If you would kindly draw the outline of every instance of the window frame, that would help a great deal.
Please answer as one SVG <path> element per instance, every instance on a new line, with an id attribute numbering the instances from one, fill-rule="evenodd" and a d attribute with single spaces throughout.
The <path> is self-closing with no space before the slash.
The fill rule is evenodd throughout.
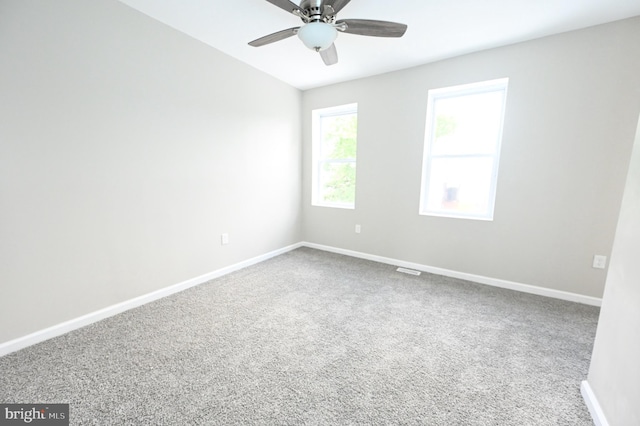
<path id="1" fill-rule="evenodd" d="M 420 196 L 419 215 L 474 220 L 492 221 L 494 217 L 497 182 L 506 109 L 506 104 L 509 78 L 500 78 L 491 80 L 429 90 L 427 108 L 421 182 Z M 435 120 L 436 102 L 439 100 L 492 92 L 503 92 L 501 115 L 495 148 L 492 154 L 479 153 L 461 154 L 444 154 L 432 155 L 433 146 L 436 132 Z M 491 158 L 493 162 L 490 187 L 487 202 L 487 212 L 479 214 L 428 208 L 428 200 L 432 166 L 432 160 L 435 158 Z"/>
<path id="2" fill-rule="evenodd" d="M 323 118 L 354 114 L 358 115 L 358 105 L 356 102 L 332 107 L 322 108 L 312 110 L 312 193 L 311 204 L 314 206 L 347 209 L 355 209 L 355 194 L 353 203 L 335 202 L 330 202 L 322 200 L 321 186 L 322 182 L 322 169 L 325 164 L 353 164 L 357 168 L 357 153 L 355 158 L 327 159 L 322 156 L 322 133 L 321 122 Z M 356 131 L 356 151 L 357 149 L 357 129 Z"/>

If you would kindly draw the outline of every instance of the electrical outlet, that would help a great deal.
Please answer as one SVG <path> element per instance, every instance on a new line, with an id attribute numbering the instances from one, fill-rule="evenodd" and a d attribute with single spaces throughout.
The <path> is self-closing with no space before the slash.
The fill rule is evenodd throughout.
<path id="1" fill-rule="evenodd" d="M 356 224 L 355 227 L 355 231 L 356 233 L 360 233 L 361 231 L 361 226 L 360 224 Z"/>
<path id="2" fill-rule="evenodd" d="M 602 255 L 595 255 L 593 259 L 593 263 L 592 267 L 598 269 L 605 269 L 607 261 L 607 257 Z"/>
<path id="3" fill-rule="evenodd" d="M 229 235 L 228 233 L 224 233 L 222 234 L 221 235 L 221 245 L 225 245 L 229 244 Z"/>

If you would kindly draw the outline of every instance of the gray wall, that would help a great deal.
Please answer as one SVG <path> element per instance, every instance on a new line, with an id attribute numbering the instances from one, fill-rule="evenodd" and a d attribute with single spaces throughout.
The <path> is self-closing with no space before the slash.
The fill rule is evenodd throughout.
<path id="1" fill-rule="evenodd" d="M 0 343 L 300 241 L 300 92 L 113 0 L 1 0 L 0 5 L 0 259 Z M 221 247 L 220 233 L 229 232 L 231 244 Z"/>
<path id="2" fill-rule="evenodd" d="M 441 268 L 602 298 L 606 271 L 591 268 L 593 254 L 610 254 L 640 103 L 640 17 L 619 22 L 477 53 L 397 72 L 303 92 L 303 237 L 306 241 Z M 503 77 L 510 77 L 494 221 L 490 222 L 423 216 L 418 215 L 427 94 L 430 89 Z M 358 102 L 359 123 L 356 210 L 347 210 L 313 207 L 310 202 L 311 138 L 311 110 L 350 102 Z M 354 233 L 354 224 L 362 224 L 362 234 Z"/>
<path id="3" fill-rule="evenodd" d="M 640 425 L 640 387 L 638 381 L 640 377 L 640 265 L 638 259 L 640 252 L 640 121 L 639 123 L 612 253 L 611 261 L 607 277 L 605 291 L 588 379 L 589 384 L 599 403 L 610 425 Z"/>

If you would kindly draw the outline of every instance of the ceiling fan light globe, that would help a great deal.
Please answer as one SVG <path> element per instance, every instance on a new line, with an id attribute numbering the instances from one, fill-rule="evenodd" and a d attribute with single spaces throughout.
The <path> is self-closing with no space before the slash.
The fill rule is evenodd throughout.
<path id="1" fill-rule="evenodd" d="M 309 49 L 320 51 L 327 49 L 333 44 L 337 36 L 337 31 L 332 25 L 322 22 L 310 22 L 299 29 L 298 36 Z"/>

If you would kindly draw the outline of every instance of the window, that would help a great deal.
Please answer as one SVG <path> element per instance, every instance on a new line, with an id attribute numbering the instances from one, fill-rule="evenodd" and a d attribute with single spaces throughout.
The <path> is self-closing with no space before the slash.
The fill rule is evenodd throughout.
<path id="1" fill-rule="evenodd" d="M 497 80 L 433 90 L 429 90 L 420 207 L 420 214 L 486 220 L 492 220 L 494 207 L 501 140 L 508 79 Z"/>
<path id="2" fill-rule="evenodd" d="M 350 104 L 336 107 L 314 110 L 312 124 L 313 140 L 312 205 L 353 209 L 355 205 L 356 170 L 357 130 L 357 104 Z"/>

